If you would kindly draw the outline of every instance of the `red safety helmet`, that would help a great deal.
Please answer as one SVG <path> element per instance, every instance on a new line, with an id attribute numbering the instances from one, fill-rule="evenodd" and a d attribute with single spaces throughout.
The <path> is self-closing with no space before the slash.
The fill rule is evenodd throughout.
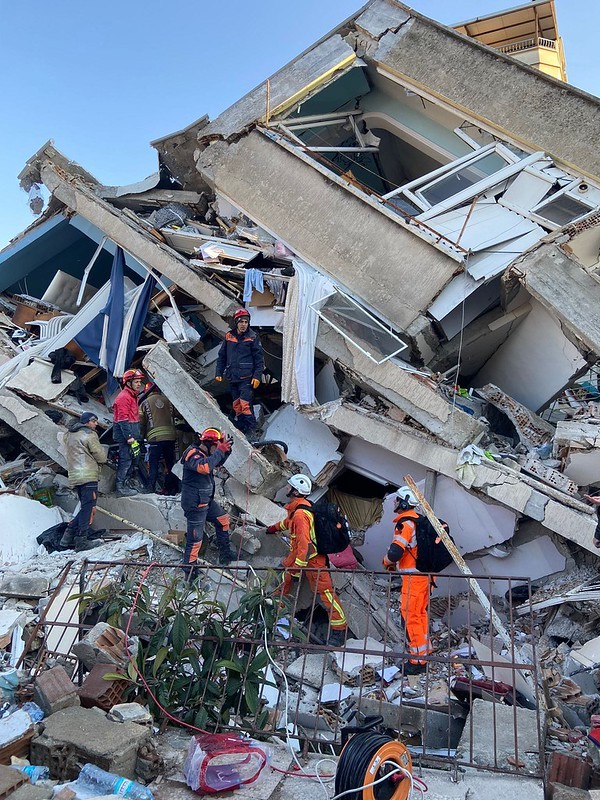
<path id="1" fill-rule="evenodd" d="M 129 369 L 124 372 L 122 379 L 123 383 L 126 383 L 132 380 L 138 379 L 142 380 L 146 379 L 144 373 L 137 369 Z"/>
<path id="2" fill-rule="evenodd" d="M 243 318 L 248 318 L 246 319 L 250 320 L 250 313 L 245 309 L 238 309 L 234 314 L 233 318 L 234 322 L 234 323 L 238 321 Z"/>
<path id="3" fill-rule="evenodd" d="M 212 442 L 219 443 L 223 438 L 223 434 L 218 429 L 214 428 L 206 428 L 203 432 L 199 434 L 200 441 Z"/>

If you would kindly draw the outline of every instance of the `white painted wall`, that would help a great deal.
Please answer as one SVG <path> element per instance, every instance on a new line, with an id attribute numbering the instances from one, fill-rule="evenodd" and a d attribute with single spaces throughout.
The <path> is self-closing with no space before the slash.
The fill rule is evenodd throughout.
<path id="1" fill-rule="evenodd" d="M 564 335 L 559 324 L 543 307 L 540 303 L 531 299 L 532 310 L 527 317 L 486 363 L 473 380 L 473 386 L 478 387 L 491 382 L 531 410 L 536 411 L 565 386 L 569 381 L 586 363 L 579 352 Z"/>

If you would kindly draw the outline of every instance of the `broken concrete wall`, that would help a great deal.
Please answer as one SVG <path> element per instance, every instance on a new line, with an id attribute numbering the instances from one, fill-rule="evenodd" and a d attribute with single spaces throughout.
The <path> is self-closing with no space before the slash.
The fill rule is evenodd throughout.
<path id="1" fill-rule="evenodd" d="M 194 431 L 201 431 L 208 427 L 216 427 L 232 436 L 234 441 L 232 452 L 226 463 L 226 470 L 239 481 L 249 486 L 251 491 L 272 497 L 284 481 L 280 471 L 257 451 L 253 449 L 250 443 L 220 410 L 215 400 L 194 381 L 170 354 L 167 346 L 163 343 L 158 343 L 145 357 L 143 363 L 144 368 Z"/>
<path id="2" fill-rule="evenodd" d="M 484 425 L 474 417 L 453 406 L 432 386 L 430 381 L 403 369 L 392 361 L 378 365 L 354 347 L 350 345 L 334 330 L 321 323 L 317 340 L 317 349 L 352 370 L 357 381 L 363 383 L 403 411 L 441 440 L 459 449 L 472 441 L 484 430 Z"/>
<path id="3" fill-rule="evenodd" d="M 478 465 L 473 465 L 471 476 L 463 485 L 500 503 L 508 508 L 538 520 L 548 529 L 592 552 L 598 553 L 592 542 L 596 521 L 589 506 L 555 490 L 528 476 L 524 476 L 502 465 L 487 461 Z M 456 480 L 458 476 L 456 451 L 438 444 L 405 425 L 397 423 L 348 404 L 332 403 L 321 408 L 321 418 L 336 429 L 378 445 L 390 452 L 396 453 L 421 465 Z"/>
<path id="4" fill-rule="evenodd" d="M 304 260 L 350 291 L 398 329 L 405 330 L 451 278 L 457 267 L 457 261 L 408 228 L 400 217 L 367 200 L 362 193 L 355 195 L 343 181 L 314 161 L 305 162 L 296 152 L 290 152 L 258 131 L 254 131 L 234 144 L 216 143 L 200 154 L 197 165 L 204 177 L 260 225 L 282 239 Z"/>
<path id="5" fill-rule="evenodd" d="M 474 386 L 482 386 L 487 383 L 494 383 L 514 399 L 533 410 L 543 408 L 575 376 L 585 367 L 586 362 L 578 350 L 563 333 L 560 322 L 537 301 L 531 300 L 532 310 L 507 340 L 492 356 L 472 380 Z"/>
<path id="6" fill-rule="evenodd" d="M 18 396 L 8 389 L 2 389 L 0 393 L 0 420 L 4 421 L 17 432 L 32 443 L 63 468 L 66 469 L 66 458 L 63 439 L 66 432 L 65 428 L 54 423 L 41 411 Z"/>

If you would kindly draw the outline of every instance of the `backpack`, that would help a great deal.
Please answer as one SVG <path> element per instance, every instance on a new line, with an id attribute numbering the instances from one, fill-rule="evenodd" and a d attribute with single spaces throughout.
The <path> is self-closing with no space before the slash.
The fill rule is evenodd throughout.
<path id="1" fill-rule="evenodd" d="M 412 517 L 407 518 L 415 523 L 417 544 L 417 552 L 416 569 L 421 572 L 428 573 L 439 573 L 454 561 L 443 541 L 436 542 L 438 535 L 426 515 L 419 514 L 417 520 Z M 440 522 L 450 537 L 454 541 L 450 535 L 448 524 L 440 518 Z"/>
<path id="2" fill-rule="evenodd" d="M 305 505 L 298 506 L 296 510 L 307 509 L 313 514 L 317 550 L 319 554 L 327 555 L 341 552 L 347 548 L 350 543 L 349 526 L 347 519 L 339 507 L 334 503 L 323 500 L 313 503 L 307 500 Z"/>

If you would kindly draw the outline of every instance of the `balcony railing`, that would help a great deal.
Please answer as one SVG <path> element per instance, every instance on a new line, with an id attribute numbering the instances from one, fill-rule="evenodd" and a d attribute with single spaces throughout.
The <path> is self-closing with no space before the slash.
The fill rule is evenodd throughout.
<path id="1" fill-rule="evenodd" d="M 557 49 L 557 41 L 541 37 L 535 37 L 533 38 L 527 39 L 498 47 L 497 49 L 502 53 L 509 54 L 526 50 L 538 47 L 543 47 L 555 50 Z"/>

